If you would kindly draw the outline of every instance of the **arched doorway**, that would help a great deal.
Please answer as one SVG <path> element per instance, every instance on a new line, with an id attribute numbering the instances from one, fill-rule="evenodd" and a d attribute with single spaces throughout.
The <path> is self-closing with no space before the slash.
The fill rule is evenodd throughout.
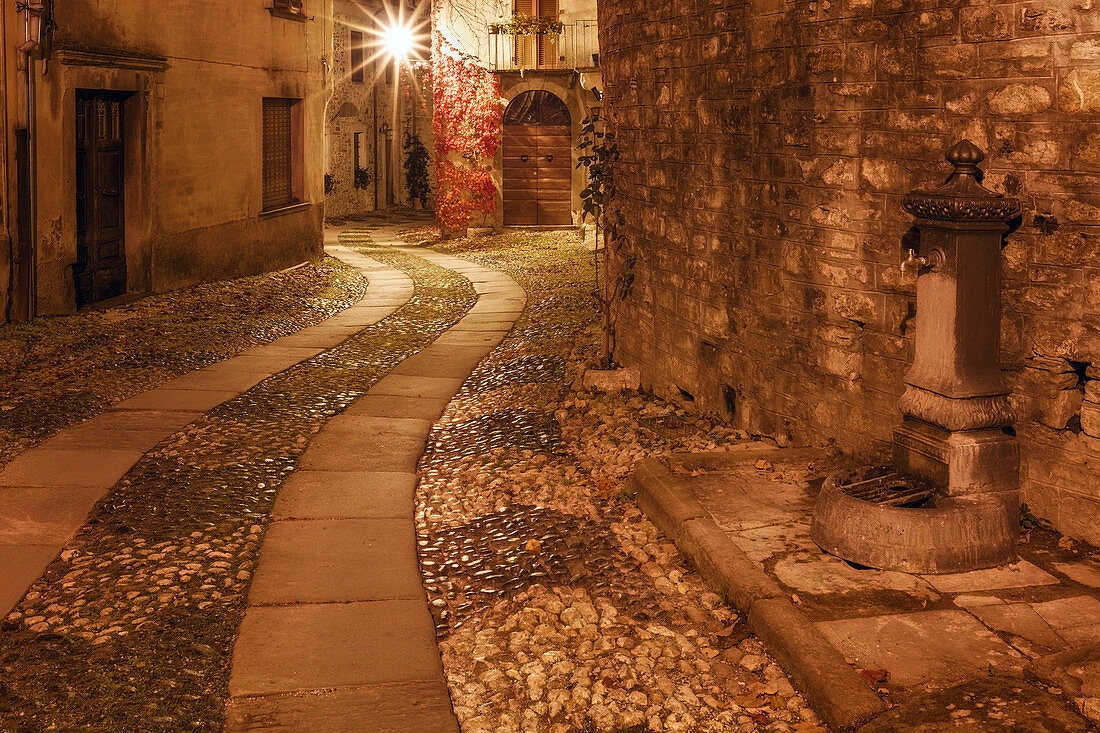
<path id="1" fill-rule="evenodd" d="M 505 113 L 503 140 L 503 175 L 504 225 L 511 226 L 571 225 L 571 120 L 567 107 L 556 95 L 543 90 L 524 92 L 512 100 Z"/>

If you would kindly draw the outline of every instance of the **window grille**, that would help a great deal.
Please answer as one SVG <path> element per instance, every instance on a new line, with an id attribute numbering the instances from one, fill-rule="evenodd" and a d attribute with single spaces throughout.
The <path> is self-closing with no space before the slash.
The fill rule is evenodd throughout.
<path id="1" fill-rule="evenodd" d="M 303 5 L 304 0 L 273 0 L 273 9 L 279 11 L 290 14 L 300 15 L 304 14 Z"/>
<path id="2" fill-rule="evenodd" d="M 263 184 L 262 207 L 265 211 L 289 205 L 294 201 L 293 189 L 292 108 L 296 100 L 279 98 L 263 98 L 263 142 L 262 170 Z"/>

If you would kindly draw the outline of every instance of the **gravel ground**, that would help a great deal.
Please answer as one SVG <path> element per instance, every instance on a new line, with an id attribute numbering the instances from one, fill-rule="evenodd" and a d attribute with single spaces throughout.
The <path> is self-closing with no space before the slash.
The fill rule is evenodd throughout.
<path id="1" fill-rule="evenodd" d="M 639 511 L 625 479 L 638 458 L 686 450 L 716 450 L 747 437 L 724 425 L 690 415 L 672 405 L 635 393 L 613 396 L 576 391 L 572 385 L 583 366 L 598 361 L 591 255 L 570 233 L 527 233 L 441 243 L 439 249 L 512 274 L 529 290 L 529 307 L 513 332 L 472 375 L 432 433 L 422 465 L 416 517 L 421 561 L 455 710 L 465 733 L 519 731 L 819 731 L 818 719 L 735 613 L 684 564 L 675 548 Z M 427 228 L 410 233 L 424 242 L 432 239 Z"/>
<path id="2" fill-rule="evenodd" d="M 468 281 L 450 271 L 399 252 L 370 249 L 369 255 L 408 272 L 417 282 L 413 299 L 395 314 L 348 341 L 267 380 L 184 428 L 141 459 L 93 512 L 90 521 L 0 626 L 0 731 L 76 730 L 123 731 L 217 730 L 221 729 L 233 640 L 242 617 L 252 573 L 275 494 L 311 438 L 327 419 L 347 407 L 400 361 L 427 345 L 476 301 Z"/>
<path id="3" fill-rule="evenodd" d="M 69 316 L 41 318 L 29 323 L 0 325 L 0 468 L 24 451 L 62 429 L 95 414 L 111 404 L 182 374 L 313 325 L 359 300 L 366 286 L 359 272 L 333 258 L 326 258 L 296 270 L 208 284 L 148 297 L 126 305 Z"/>

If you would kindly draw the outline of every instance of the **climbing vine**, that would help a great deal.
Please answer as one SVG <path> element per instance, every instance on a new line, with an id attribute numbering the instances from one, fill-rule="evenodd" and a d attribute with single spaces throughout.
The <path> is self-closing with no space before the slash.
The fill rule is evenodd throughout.
<path id="1" fill-rule="evenodd" d="M 496 77 L 447 41 L 437 24 L 433 21 L 432 40 L 432 83 L 434 110 L 433 119 L 437 184 L 436 218 L 444 236 L 462 235 L 478 213 L 487 218 L 496 209 L 497 187 L 492 174 L 492 161 L 499 149 L 504 107 Z"/>
<path id="2" fill-rule="evenodd" d="M 581 134 L 576 147 L 579 152 L 577 168 L 584 167 L 586 171 L 586 184 L 581 193 L 582 206 L 581 225 L 590 217 L 594 220 L 597 245 L 594 252 L 595 286 L 593 294 L 597 302 L 603 323 L 604 338 L 601 368 L 609 369 L 615 366 L 614 355 L 617 343 L 617 322 L 619 311 L 619 303 L 627 299 L 633 291 L 636 256 L 632 251 L 629 238 L 623 232 L 624 217 L 615 199 L 615 170 L 619 152 L 613 133 L 606 132 L 598 111 L 594 111 L 581 122 Z M 608 272 L 611 260 L 616 260 L 618 268 L 614 282 L 600 284 L 600 272 Z"/>

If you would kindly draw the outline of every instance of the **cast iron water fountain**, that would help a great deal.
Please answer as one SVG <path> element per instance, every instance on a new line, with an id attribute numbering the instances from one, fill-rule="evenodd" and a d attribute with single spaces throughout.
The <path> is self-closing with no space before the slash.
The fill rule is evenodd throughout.
<path id="1" fill-rule="evenodd" d="M 877 568 L 924 573 L 948 573 L 991 567 L 1013 561 L 1018 530 L 1018 449 L 1012 428 L 1015 417 L 999 365 L 1001 308 L 1000 253 L 1002 240 L 1020 211 L 1018 202 L 982 187 L 979 165 L 985 154 L 966 139 L 952 147 L 945 156 L 955 169 L 944 185 L 931 191 L 917 191 L 905 196 L 904 209 L 915 216 L 921 256 L 911 248 L 902 268 L 917 266 L 917 317 L 914 358 L 899 405 L 904 418 L 893 434 L 893 466 L 864 468 L 835 474 L 826 481 L 813 513 L 812 537 L 825 550 L 849 561 Z"/>

